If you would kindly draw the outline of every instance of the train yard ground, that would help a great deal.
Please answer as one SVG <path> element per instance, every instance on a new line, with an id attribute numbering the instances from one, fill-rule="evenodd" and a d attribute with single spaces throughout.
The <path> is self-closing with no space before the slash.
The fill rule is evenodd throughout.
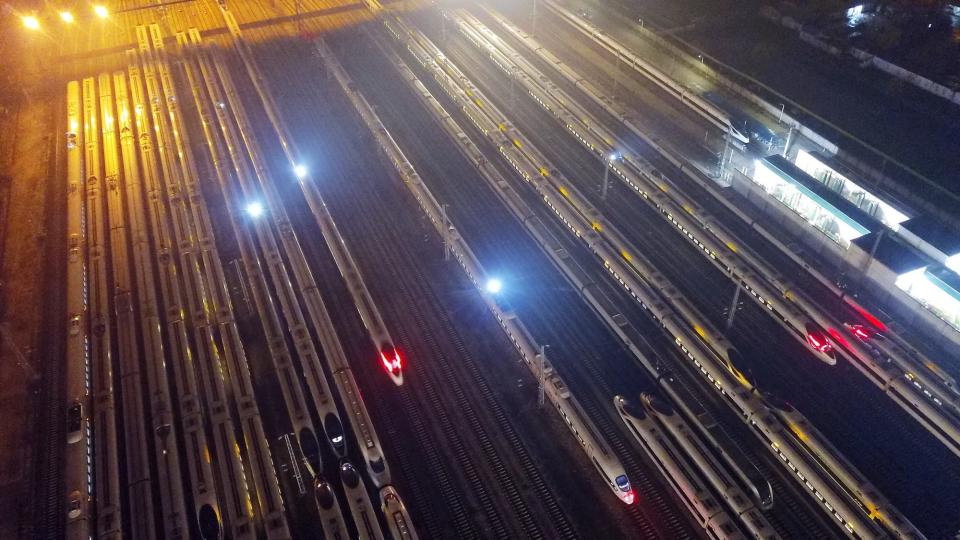
<path id="1" fill-rule="evenodd" d="M 232 35 L 216 1 L 187 1 L 159 7 L 119 0 L 109 18 L 34 45 L 51 59 L 39 65 L 23 56 L 23 93 L 0 119 L 0 486 L 0 539 L 72 536 L 73 487 L 63 481 L 67 378 L 82 373 L 64 359 L 67 337 L 68 169 L 66 83 L 82 80 L 85 100 L 94 87 L 104 122 L 103 133 L 113 130 L 112 110 L 124 122 L 117 81 L 130 81 L 132 110 L 171 111 L 144 120 L 137 146 L 84 148 L 85 157 L 123 153 L 155 166 L 159 188 L 136 201 L 126 192 L 118 216 L 152 204 L 148 244 L 158 275 L 169 271 L 184 301 L 179 323 L 191 329 L 185 366 L 215 375 L 200 382 L 201 431 L 229 430 L 235 445 L 212 444 L 192 457 L 241 464 L 242 487 L 218 468 L 208 487 L 189 469 L 188 418 L 173 381 L 172 424 L 161 425 L 151 399 L 138 394 L 155 381 L 128 384 L 131 364 L 148 373 L 146 344 L 125 356 L 118 345 L 93 361 L 94 412 L 106 395 L 102 373 L 111 374 L 118 456 L 104 456 L 106 444 L 94 446 L 94 464 L 109 462 L 120 474 L 119 537 L 164 530 L 161 509 L 171 505 L 162 483 L 159 432 L 172 429 L 182 442 L 170 449 L 184 464 L 176 476 L 186 492 L 188 536 L 199 536 L 204 525 L 192 514 L 206 488 L 227 507 L 231 488 L 251 498 L 237 508 L 261 537 L 313 537 L 320 526 L 310 478 L 299 493 L 281 437 L 295 429 L 289 385 L 306 388 L 307 367 L 284 279 L 306 287 L 290 270 L 303 261 L 331 317 L 389 466 L 388 481 L 402 494 L 420 538 L 700 538 L 700 528 L 621 422 L 611 398 L 657 390 L 658 383 L 593 311 L 430 114 L 392 66 L 391 55 L 399 55 L 528 205 L 539 214 L 562 250 L 644 336 L 643 352 L 679 378 L 697 402 L 774 487 L 777 505 L 765 515 L 782 537 L 832 538 L 841 532 L 723 399 L 676 350 L 674 340 L 617 283 L 584 245 L 562 225 L 484 135 L 360 2 L 281 0 L 230 3 L 240 31 Z M 932 537 L 948 537 L 960 524 L 950 513 L 960 498 L 954 457 L 850 367 L 823 365 L 750 303 L 727 334 L 745 356 L 750 380 L 796 404 L 899 509 Z M 595 196 L 604 167 L 521 91 L 506 93 L 511 81 L 431 9 L 409 17 L 545 154 L 631 242 L 635 242 L 713 324 L 721 327 L 733 285 L 672 230 L 621 184 L 613 185 L 609 202 Z M 323 39 L 367 100 L 489 274 L 503 279 L 503 299 L 536 339 L 633 482 L 637 503 L 620 503 L 549 401 L 538 406 L 538 382 L 456 261 L 444 259 L 444 245 L 317 52 L 317 38 Z M 217 300 L 214 267 L 233 268 L 243 256 L 237 231 L 254 231 L 257 218 L 276 239 L 296 237 L 304 255 L 287 248 L 273 259 L 262 235 L 252 244 L 254 260 L 286 269 L 263 280 L 265 295 L 282 308 L 283 339 L 270 341 L 266 323 L 231 280 L 229 301 Z M 307 192 L 321 194 L 403 359 L 403 386 L 395 385 L 382 367 L 369 325 Z M 356 464 L 377 514 L 381 486 L 368 465 L 359 427 L 343 417 L 349 443 L 345 455 L 327 446 L 319 432 L 318 473 L 333 484 L 353 535 L 361 526 L 344 501 L 351 492 L 339 481 L 344 459 Z M 633 80 L 621 91 L 638 106 L 653 102 L 656 129 L 675 129 L 691 160 L 709 168 L 711 145 L 700 145 L 697 123 Z M 116 281 L 123 255 L 127 240 L 110 234 L 92 251 L 90 267 Z M 107 324 L 90 328 L 96 339 L 122 329 L 117 281 L 90 282 L 91 298 L 109 289 Z M 263 188 L 226 190 L 216 183 L 228 148 L 242 150 L 226 180 L 240 181 L 245 165 Z M 173 302 L 163 295 L 163 335 L 171 382 L 177 365 Z M 115 200 L 103 194 L 99 206 L 87 201 L 85 218 L 117 228 Z M 289 227 L 253 196 L 270 184 L 282 201 Z M 321 326 L 303 298 L 292 298 L 307 320 L 306 341 L 321 343 Z M 187 172 L 189 158 L 195 162 L 197 192 L 186 197 L 177 185 L 177 163 Z M 212 243 L 192 246 L 205 230 L 196 216 L 177 223 L 181 211 L 209 212 Z M 269 506 L 270 476 L 275 474 L 283 505 L 270 521 L 257 514 Z M 167 207 L 177 236 L 164 240 L 152 218 Z M 296 381 L 284 380 L 276 355 L 284 347 L 294 360 Z M 172 85 L 152 87 L 147 71 L 170 65 Z M 259 431 L 252 428 L 241 375 L 248 374 Z M 287 130 L 301 162 L 290 163 L 277 126 Z M 129 491 L 143 488 L 156 517 L 147 517 Z M 144 463 L 137 469 L 133 427 L 143 429 Z M 133 95 L 140 68 L 144 70 L 150 99 Z M 226 337 L 234 324 L 244 347 L 239 356 Z M 263 80 L 257 82 L 240 44 L 247 44 Z M 325 354 L 321 378 L 343 374 Z M 185 44 L 183 33 L 197 28 L 203 43 Z M 309 423 L 321 416 L 313 397 L 307 397 Z M 147 472 L 146 486 L 126 483 L 138 470 Z M 341 412 L 350 402 L 339 388 L 333 401 Z M 145 44 L 145 24 L 163 39 Z M 216 108 L 222 130 L 209 129 Z M 931 503 L 922 496 L 932 489 L 942 495 Z M 277 105 L 264 101 L 261 83 Z M 135 306 L 138 322 L 149 311 Z M 215 88 L 230 97 L 218 103 Z M 214 75 L 200 69 L 209 59 Z M 377 519 L 385 532 L 389 515 Z"/>
<path id="2" fill-rule="evenodd" d="M 47 284 L 62 279 L 63 237 L 61 233 L 64 198 L 61 183 L 55 181 L 63 164 L 56 151 L 54 126 L 62 89 L 55 83 L 51 72 L 35 64 L 37 58 L 23 55 L 30 44 L 7 38 L 2 48 L 7 68 L 22 72 L 21 86 L 9 89 L 0 112 L 0 382 L 0 408 L 3 412 L 0 422 L 0 517 L 0 537 L 12 538 L 23 532 L 34 517 L 30 504 L 38 451 L 47 451 L 44 442 L 33 428 L 53 412 L 41 405 L 59 390 L 57 363 L 45 360 L 61 357 L 62 327 L 56 324 L 46 325 L 46 321 L 62 319 L 62 297 L 56 290 L 46 294 Z"/>

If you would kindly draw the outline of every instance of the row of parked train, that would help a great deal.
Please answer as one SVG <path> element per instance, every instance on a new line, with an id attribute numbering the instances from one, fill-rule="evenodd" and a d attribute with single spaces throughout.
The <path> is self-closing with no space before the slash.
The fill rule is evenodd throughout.
<path id="1" fill-rule="evenodd" d="M 215 410 L 228 411 L 222 377 L 208 370 L 222 352 L 232 374 L 246 371 L 225 279 L 216 249 L 192 154 L 159 27 L 137 27 L 139 49 L 128 51 L 129 69 L 67 84 L 68 308 L 65 482 L 66 486 L 66 538 L 120 537 L 125 529 L 149 538 L 159 522 L 167 538 L 184 538 L 196 530 L 204 537 L 254 537 L 259 522 L 268 538 L 290 537 L 277 482 L 249 382 L 230 377 L 232 396 L 240 401 L 241 420 L 251 460 L 265 467 L 244 480 L 235 438 L 222 439 L 235 433 L 228 415 L 214 415 L 212 440 L 203 419 Z M 236 133 L 251 130 L 229 76 L 199 41 L 198 31 L 177 36 L 181 47 L 194 47 L 183 67 L 199 111 L 216 111 L 217 124 L 230 149 L 246 149 L 254 167 L 260 158 L 256 145 Z M 379 490 L 383 512 L 395 538 L 416 538 L 416 533 L 397 490 L 390 485 L 389 470 L 342 348 L 330 368 L 350 418 L 369 476 Z M 347 460 L 343 427 L 322 370 L 304 366 L 305 381 L 320 409 L 322 423 L 315 432 L 324 432 L 334 454 L 341 458 L 340 478 L 362 537 L 383 538 L 363 482 Z M 338 503 L 319 471 L 319 461 L 304 459 L 318 454 L 311 428 L 298 430 L 295 453 L 310 473 L 316 505 L 332 530 L 346 531 Z M 402 385 L 399 358 L 380 319 L 380 331 L 370 330 L 391 380 Z M 340 345 L 318 296 L 308 303 L 326 349 Z M 155 460 L 161 476 L 159 508 L 153 508 L 149 462 Z M 123 393 L 115 407 L 110 372 L 118 361 Z M 299 277 L 311 274 L 304 259 L 286 252 Z M 206 144 L 214 155 L 224 149 L 205 122 Z M 247 271 L 251 290 L 267 290 L 261 273 Z M 257 314 L 266 322 L 271 301 L 261 296 Z M 171 366 L 179 393 L 172 400 L 166 366 Z M 143 372 L 151 398 L 145 401 L 136 382 Z M 111 356 L 111 329 L 118 328 L 119 354 Z M 247 270 L 260 267 L 252 249 L 243 262 Z M 120 474 L 119 436 L 126 454 L 125 476 Z M 142 426 L 148 416 L 134 404 L 150 403 L 151 426 Z M 349 287 L 366 289 L 355 267 Z M 264 515 L 252 515 L 250 488 Z M 238 238 L 250 241 L 249 232 L 233 226 Z M 127 516 L 121 513 L 122 497 L 131 499 Z M 189 474 L 187 487 L 181 481 L 181 460 Z M 229 102 L 237 125 L 230 124 L 225 105 Z M 227 201 L 238 194 L 222 183 Z M 136 354 L 138 333 L 146 355 Z M 371 300 L 357 310 L 377 310 Z M 230 348 L 219 345 L 215 336 L 229 341 Z M 117 408 L 122 415 L 123 430 L 118 429 Z M 272 274 L 274 281 L 287 280 L 284 274 Z M 284 392 L 299 393 L 298 382 Z M 147 457 L 149 439 L 156 456 Z M 239 168 L 243 157 L 229 156 Z M 114 283 L 107 282 L 109 262 Z M 329 517 L 340 514 L 339 527 Z M 132 257 L 127 256 L 128 241 L 133 247 Z M 274 362 L 279 375 L 284 362 Z"/>

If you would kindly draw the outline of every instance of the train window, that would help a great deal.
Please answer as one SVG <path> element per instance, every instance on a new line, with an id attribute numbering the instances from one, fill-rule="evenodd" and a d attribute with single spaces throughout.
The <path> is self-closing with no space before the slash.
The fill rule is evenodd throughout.
<path id="1" fill-rule="evenodd" d="M 81 514 L 81 493 L 75 490 L 70 494 L 70 498 L 68 508 L 68 518 L 73 519 L 78 518 Z"/>
<path id="2" fill-rule="evenodd" d="M 629 490 L 630 486 L 629 481 L 626 475 L 619 475 L 615 480 L 617 486 L 620 490 L 625 492 Z"/>
<path id="3" fill-rule="evenodd" d="M 70 335 L 76 335 L 79 333 L 81 324 L 81 315 L 75 315 L 70 319 L 69 326 L 69 331 Z"/>
<path id="4" fill-rule="evenodd" d="M 82 403 L 74 403 L 68 411 L 67 424 L 67 428 L 68 434 L 67 439 L 69 444 L 79 442 L 81 438 L 82 416 Z"/>
<path id="5" fill-rule="evenodd" d="M 726 521 L 721 524 L 721 530 L 727 535 L 733 535 L 736 531 L 735 527 L 730 521 Z"/>
<path id="6" fill-rule="evenodd" d="M 385 468 L 384 462 L 382 458 L 377 458 L 379 459 L 369 461 L 369 465 L 374 472 L 378 474 L 384 472 Z"/>

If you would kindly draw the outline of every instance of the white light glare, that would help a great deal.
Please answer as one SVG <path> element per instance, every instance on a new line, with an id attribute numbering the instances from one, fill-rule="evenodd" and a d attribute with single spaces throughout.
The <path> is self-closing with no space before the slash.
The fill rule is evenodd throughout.
<path id="1" fill-rule="evenodd" d="M 257 218 L 263 215 L 264 209 L 261 203 L 257 202 L 251 202 L 246 206 L 246 211 L 250 217 Z"/>
<path id="2" fill-rule="evenodd" d="M 293 169 L 295 174 L 298 179 L 301 179 L 305 178 L 308 172 L 306 166 L 300 164 L 296 164 Z"/>
<path id="3" fill-rule="evenodd" d="M 486 285 L 486 289 L 488 293 L 493 294 L 497 294 L 502 290 L 503 284 L 498 278 L 492 278 L 487 281 Z"/>

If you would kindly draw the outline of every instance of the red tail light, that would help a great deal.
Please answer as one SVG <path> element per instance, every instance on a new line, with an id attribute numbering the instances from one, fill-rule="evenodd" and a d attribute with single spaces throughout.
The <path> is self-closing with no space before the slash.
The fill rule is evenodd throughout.
<path id="1" fill-rule="evenodd" d="M 860 325 L 850 325 L 849 327 L 851 332 L 859 339 L 862 341 L 867 341 L 872 335 L 864 326 Z"/>
<path id="2" fill-rule="evenodd" d="M 398 352 L 394 349 L 387 349 L 380 351 L 380 354 L 382 362 L 386 370 L 391 373 L 396 373 L 400 371 L 402 366 L 401 358 Z"/>
<path id="3" fill-rule="evenodd" d="M 828 353 L 833 350 L 832 346 L 828 339 L 825 338 L 822 333 L 816 332 L 818 333 L 807 333 L 807 342 L 816 350 L 823 353 Z"/>
<path id="4" fill-rule="evenodd" d="M 886 332 L 887 328 L 885 324 L 861 306 L 846 296 L 845 301 L 850 305 L 873 326 L 882 332 Z"/>
<path id="5" fill-rule="evenodd" d="M 833 328 L 829 328 L 830 336 L 835 340 L 833 341 L 845 347 L 849 347 L 849 343 L 840 332 Z"/>

